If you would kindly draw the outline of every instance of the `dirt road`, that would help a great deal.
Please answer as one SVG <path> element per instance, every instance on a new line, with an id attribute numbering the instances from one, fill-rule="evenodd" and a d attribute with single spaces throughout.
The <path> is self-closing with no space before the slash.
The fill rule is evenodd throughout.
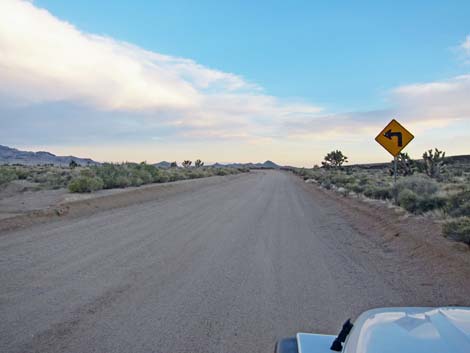
<path id="1" fill-rule="evenodd" d="M 379 234 L 375 238 L 355 222 L 340 203 L 287 173 L 266 171 L 246 174 L 223 182 L 169 195 L 158 200 L 98 213 L 86 218 L 66 219 L 0 234 L 0 352 L 271 352 L 276 338 L 304 331 L 335 333 L 346 318 L 355 316 L 365 309 L 380 306 L 470 304 L 468 272 L 459 274 L 458 270 L 441 264 L 448 260 L 443 254 L 435 260 L 425 258 L 427 252 L 415 252 L 415 257 L 394 247 Z"/>

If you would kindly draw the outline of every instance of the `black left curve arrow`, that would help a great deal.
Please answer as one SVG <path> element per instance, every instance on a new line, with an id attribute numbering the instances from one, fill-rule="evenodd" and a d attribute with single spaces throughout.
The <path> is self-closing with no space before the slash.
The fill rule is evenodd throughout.
<path id="1" fill-rule="evenodd" d="M 400 132 L 392 132 L 392 130 L 390 129 L 384 133 L 384 136 L 391 140 L 393 136 L 397 137 L 398 141 L 398 147 L 402 147 L 402 133 Z"/>

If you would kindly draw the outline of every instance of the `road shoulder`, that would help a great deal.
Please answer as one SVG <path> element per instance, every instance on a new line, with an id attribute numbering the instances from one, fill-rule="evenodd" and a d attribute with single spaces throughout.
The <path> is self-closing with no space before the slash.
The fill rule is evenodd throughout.
<path id="1" fill-rule="evenodd" d="M 73 218 L 84 217 L 99 212 L 162 199 L 181 192 L 187 192 L 205 187 L 227 182 L 247 175 L 246 173 L 232 175 L 224 176 L 215 176 L 204 178 L 156 184 L 151 184 L 138 187 L 131 187 L 124 189 L 118 189 L 102 190 L 97 192 L 86 194 L 73 194 L 60 190 L 50 190 L 58 196 L 50 199 L 47 204 L 36 201 L 39 206 L 33 209 L 22 209 L 19 203 L 15 211 L 0 217 L 0 232 L 6 232 L 21 228 L 26 228 L 38 224 L 66 218 Z M 45 197 L 40 191 L 33 192 L 32 197 Z M 19 201 L 15 199 L 14 202 Z"/>

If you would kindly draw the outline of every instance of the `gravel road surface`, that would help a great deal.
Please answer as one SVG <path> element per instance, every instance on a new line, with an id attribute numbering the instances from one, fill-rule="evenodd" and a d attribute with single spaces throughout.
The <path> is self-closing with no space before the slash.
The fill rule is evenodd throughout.
<path id="1" fill-rule="evenodd" d="M 436 276 L 446 276 L 431 271 L 432 264 L 412 261 L 398 253 L 392 253 L 379 243 L 366 236 L 342 214 L 337 201 L 325 199 L 306 189 L 314 187 L 287 173 L 271 171 L 251 173 L 219 183 L 177 193 L 146 203 L 100 212 L 86 218 L 66 219 L 0 234 L 0 352 L 172 352 L 272 352 L 276 339 L 303 331 L 336 333 L 345 319 L 356 316 L 365 309 L 385 306 L 464 304 L 468 288 L 458 282 L 435 284 Z"/>

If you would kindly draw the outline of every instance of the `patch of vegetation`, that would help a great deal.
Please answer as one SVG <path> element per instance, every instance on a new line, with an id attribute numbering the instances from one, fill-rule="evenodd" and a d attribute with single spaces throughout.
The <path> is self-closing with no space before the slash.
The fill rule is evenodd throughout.
<path id="1" fill-rule="evenodd" d="M 406 178 L 402 178 L 397 181 L 396 188 L 399 193 L 404 190 L 408 189 L 420 195 L 430 195 L 434 194 L 439 190 L 439 186 L 437 182 L 423 175 L 418 175 L 412 176 Z"/>
<path id="2" fill-rule="evenodd" d="M 45 165 L 37 166 L 7 165 L 2 165 L 0 168 L 0 185 L 9 183 L 14 180 L 24 180 L 36 184 L 39 189 L 57 189 L 67 187 L 72 178 L 79 175 L 78 168 L 50 166 Z"/>
<path id="3" fill-rule="evenodd" d="M 443 232 L 445 236 L 451 239 L 463 242 L 470 245 L 470 217 L 461 217 L 459 218 L 453 219 L 446 222 L 443 227 Z"/>
<path id="4" fill-rule="evenodd" d="M 79 176 L 79 177 L 71 181 L 68 186 L 69 191 L 75 193 L 87 193 L 103 189 L 103 180 L 98 177 Z"/>
<path id="5" fill-rule="evenodd" d="M 181 180 L 201 178 L 217 175 L 226 175 L 239 173 L 244 171 L 234 168 L 223 168 L 203 167 L 202 162 L 198 163 L 198 167 L 191 167 L 191 161 L 183 161 L 184 168 L 173 167 L 166 169 L 161 169 L 143 162 L 139 164 L 135 163 L 123 163 L 121 164 L 107 163 L 97 166 L 90 167 L 89 170 L 92 174 L 89 176 L 95 176 L 100 178 L 103 182 L 103 189 L 118 188 L 122 188 L 132 186 L 140 186 L 145 184 L 169 182 Z"/>
<path id="6" fill-rule="evenodd" d="M 393 180 L 393 168 L 390 164 L 355 166 L 344 166 L 340 163 L 330 162 L 337 156 L 344 156 L 341 151 L 334 151 L 326 155 L 322 168 L 316 167 L 311 169 L 301 168 L 292 171 L 305 180 L 310 180 L 326 189 L 333 189 L 343 194 L 359 194 L 374 199 L 392 202 L 413 214 L 426 214 L 430 217 L 439 217 L 447 222 L 443 232 L 450 238 L 468 242 L 470 237 L 470 160 L 464 156 L 445 158 L 445 152 L 435 149 L 424 152 L 422 160 L 412 160 L 408 154 L 400 154 L 398 158 L 398 179 L 395 186 Z"/>
<path id="7" fill-rule="evenodd" d="M 470 216 L 470 188 L 468 188 L 456 193 L 449 196 L 447 200 L 446 209 L 449 215 L 453 217 Z"/>
<path id="8" fill-rule="evenodd" d="M 35 184 L 40 189 L 51 189 L 68 188 L 70 192 L 81 193 L 92 192 L 100 189 L 123 188 L 133 186 L 139 186 L 152 183 L 162 183 L 181 180 L 201 178 L 210 176 L 235 174 L 250 171 L 245 168 L 225 168 L 205 167 L 203 162 L 199 160 L 195 162 L 195 167 L 191 167 L 190 163 L 186 163 L 184 168 L 176 167 L 176 161 L 172 163 L 173 167 L 166 169 L 144 163 L 105 163 L 98 165 L 83 167 L 71 162 L 69 166 L 60 167 L 48 165 L 35 166 L 7 165 L 0 166 L 0 185 L 5 185 L 14 180 L 25 180 Z"/>
<path id="9" fill-rule="evenodd" d="M 14 180 L 19 179 L 19 178 L 14 168 L 7 166 L 3 166 L 1 167 L 0 168 L 0 185 L 6 184 Z"/>

